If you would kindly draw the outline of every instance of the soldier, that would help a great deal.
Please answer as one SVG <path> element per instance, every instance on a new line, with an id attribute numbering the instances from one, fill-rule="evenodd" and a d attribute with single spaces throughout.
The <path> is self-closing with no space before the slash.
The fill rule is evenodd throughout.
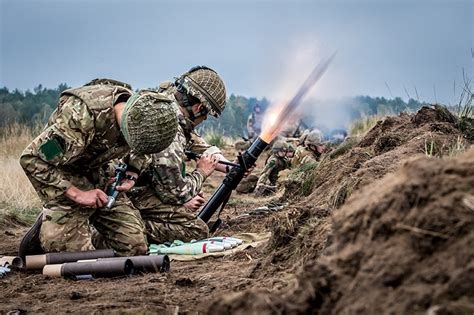
<path id="1" fill-rule="evenodd" d="M 207 237 L 209 232 L 206 224 L 196 216 L 196 211 L 205 201 L 201 192 L 203 182 L 215 169 L 224 173 L 229 169 L 221 164 L 216 164 L 220 159 L 225 160 L 217 147 L 209 146 L 193 129 L 206 119 L 209 114 L 215 117 L 219 117 L 224 109 L 226 100 L 226 92 L 224 83 L 217 73 L 208 67 L 198 66 L 180 76 L 174 83 L 168 82 L 160 85 L 160 90 L 173 100 L 178 117 L 179 123 L 178 132 L 172 144 L 167 149 L 160 153 L 151 155 L 151 164 L 145 173 L 140 177 L 136 188 L 129 194 L 133 203 L 140 211 L 145 223 L 148 240 L 155 243 L 177 240 L 188 241 Z M 185 154 L 187 150 L 202 154 L 193 171 L 187 171 L 185 167 Z"/>
<path id="2" fill-rule="evenodd" d="M 126 85 L 98 80 L 81 87 L 67 90 L 61 94 L 58 106 L 51 116 L 45 128 L 21 154 L 20 163 L 43 203 L 43 210 L 34 225 L 26 234 L 20 246 L 20 256 L 37 253 L 42 250 L 47 252 L 58 251 L 78 251 L 95 249 L 91 236 L 91 225 L 99 232 L 106 247 L 113 248 L 119 255 L 131 255 L 144 254 L 147 250 L 147 244 L 144 232 L 144 225 L 139 213 L 124 196 L 119 198 L 112 209 L 104 208 L 109 198 L 103 190 L 108 180 L 106 172 L 108 162 L 113 159 L 125 157 L 128 166 L 127 177 L 117 189 L 125 191 L 133 186 L 144 162 L 142 155 L 161 151 L 171 143 L 177 131 L 177 117 L 171 106 L 171 99 L 152 91 L 142 90 L 134 94 Z"/>
<path id="3" fill-rule="evenodd" d="M 249 116 L 247 122 L 247 128 L 249 140 L 253 141 L 254 140 L 260 135 L 263 121 L 263 116 L 264 116 L 261 108 L 259 104 L 258 103 L 254 105 L 252 113 Z"/>
<path id="4" fill-rule="evenodd" d="M 292 162 L 291 161 L 295 154 L 295 147 L 292 143 L 288 143 L 288 148 L 286 153 L 286 157 L 288 160 L 288 162 Z"/>
<path id="5" fill-rule="evenodd" d="M 315 163 L 320 161 L 322 154 L 326 151 L 326 146 L 323 141 L 323 137 L 322 133 L 318 130 L 313 130 L 307 135 L 303 146 L 298 146 L 295 153 L 294 157 L 291 162 L 292 168 L 296 168 L 303 165 L 310 163 Z"/>
<path id="6" fill-rule="evenodd" d="M 276 140 L 272 147 L 272 155 L 268 158 L 259 178 L 255 190 L 255 194 L 258 196 L 262 196 L 271 194 L 276 192 L 276 188 L 278 177 L 279 172 L 287 168 L 288 168 L 288 161 L 286 157 L 288 145 L 285 141 L 281 140 Z"/>

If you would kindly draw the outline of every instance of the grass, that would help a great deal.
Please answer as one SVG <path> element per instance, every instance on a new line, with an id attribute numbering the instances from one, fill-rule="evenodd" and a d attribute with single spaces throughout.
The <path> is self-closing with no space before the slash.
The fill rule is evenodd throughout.
<path id="1" fill-rule="evenodd" d="M 302 196 L 307 196 L 312 193 L 316 180 L 315 173 L 317 169 L 321 162 L 311 163 L 305 164 L 291 171 L 291 173 L 287 176 L 290 180 L 298 182 L 300 186 L 297 193 Z"/>
<path id="2" fill-rule="evenodd" d="M 37 195 L 30 182 L 24 173 L 18 161 L 22 151 L 32 140 L 34 134 L 38 132 L 38 128 L 30 128 L 16 124 L 14 124 L 0 129 L 0 161 L 3 172 L 0 184 L 0 224 L 8 220 L 28 224 L 33 222 L 36 215 L 41 210 L 41 203 Z"/>
<path id="3" fill-rule="evenodd" d="M 215 146 L 219 148 L 223 148 L 229 144 L 233 142 L 232 141 L 231 139 L 224 136 L 220 133 L 216 131 L 213 129 L 209 129 L 205 132 L 204 137 L 205 141 L 209 144 Z"/>
<path id="4" fill-rule="evenodd" d="M 359 119 L 355 121 L 350 125 L 349 130 L 349 135 L 351 136 L 358 137 L 362 137 L 371 129 L 372 129 L 383 116 L 373 115 L 371 116 L 366 116 Z"/>
<path id="5" fill-rule="evenodd" d="M 425 155 L 429 157 L 434 157 L 435 155 L 435 142 L 433 140 L 429 141 L 429 142 L 425 140 L 425 144 L 424 151 Z"/>
<path id="6" fill-rule="evenodd" d="M 457 108 L 458 124 L 458 128 L 465 134 L 466 138 L 470 141 L 474 141 L 474 109 L 473 105 L 474 95 L 471 90 L 471 80 L 464 77 L 464 87 L 462 92 L 460 98 Z"/>

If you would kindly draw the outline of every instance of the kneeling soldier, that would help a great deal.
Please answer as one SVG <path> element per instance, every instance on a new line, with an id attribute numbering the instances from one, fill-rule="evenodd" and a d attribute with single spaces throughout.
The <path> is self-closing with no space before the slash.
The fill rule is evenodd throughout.
<path id="1" fill-rule="evenodd" d="M 226 100 L 226 93 L 224 83 L 215 71 L 205 66 L 198 66 L 185 73 L 174 82 L 168 82 L 160 85 L 160 91 L 173 100 L 173 107 L 178 116 L 179 124 L 177 134 L 173 142 L 166 150 L 152 155 L 150 165 L 140 177 L 136 187 L 128 194 L 134 205 L 139 209 L 146 226 L 146 231 L 149 242 L 160 243 L 176 240 L 188 241 L 207 237 L 209 232 L 208 227 L 201 219 L 197 218 L 197 211 L 205 201 L 201 192 L 204 180 L 216 169 L 226 173 L 227 167 L 221 164 L 217 164 L 219 160 L 226 160 L 222 155 L 217 147 L 209 146 L 193 129 L 206 119 L 209 114 L 215 117 L 219 117 L 224 109 Z M 196 169 L 192 171 L 185 171 L 186 151 L 202 154 L 196 165 Z"/>
<path id="2" fill-rule="evenodd" d="M 171 106 L 171 100 L 165 96 L 151 91 L 142 91 L 134 93 L 124 84 L 117 84 L 114 80 L 103 82 L 98 80 L 81 87 L 64 91 L 61 95 L 58 106 L 51 116 L 44 130 L 22 153 L 20 163 L 43 203 L 43 211 L 32 228 L 26 234 L 20 246 L 20 256 L 38 253 L 41 249 L 47 252 L 60 251 L 78 251 L 95 249 L 91 239 L 91 224 L 100 234 L 106 247 L 112 248 L 121 255 L 131 255 L 144 254 L 147 250 L 147 243 L 144 231 L 144 224 L 137 209 L 123 196 L 119 198 L 112 209 L 104 208 L 109 198 L 104 191 L 108 179 L 105 173 L 109 161 L 122 157 L 128 165 L 127 179 L 123 181 L 119 189 L 125 191 L 133 187 L 136 178 L 143 166 L 144 160 L 143 154 L 159 152 L 167 147 L 176 135 L 177 125 L 177 117 Z"/>

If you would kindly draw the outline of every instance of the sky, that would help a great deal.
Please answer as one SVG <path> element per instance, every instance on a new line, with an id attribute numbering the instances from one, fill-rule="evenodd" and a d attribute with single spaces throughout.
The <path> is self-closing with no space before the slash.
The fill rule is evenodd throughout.
<path id="1" fill-rule="evenodd" d="M 268 98 L 272 100 L 289 98 L 318 62 L 337 51 L 336 57 L 311 94 L 323 100 L 361 95 L 410 98 L 453 105 L 459 100 L 464 75 L 468 78 L 473 78 L 474 1 L 440 0 L 391 1 L 387 0 L 305 1 L 195 1 L 56 0 L 0 0 L 1 39 L 0 60 L 0 86 L 21 90 L 32 89 L 39 84 L 52 88 L 63 82 L 71 86 L 79 86 L 96 77 L 108 77 L 128 82 L 135 88 L 155 87 L 163 81 L 172 79 L 195 65 L 206 65 L 216 70 L 224 79 L 229 94 Z"/>

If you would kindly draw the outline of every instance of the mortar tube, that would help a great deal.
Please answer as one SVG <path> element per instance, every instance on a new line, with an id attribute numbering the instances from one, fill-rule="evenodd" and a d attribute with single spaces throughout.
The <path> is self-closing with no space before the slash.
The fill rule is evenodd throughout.
<path id="1" fill-rule="evenodd" d="M 2 256 L 4 257 L 0 257 L 0 267 L 7 265 L 14 268 L 23 268 L 24 265 L 23 260 L 21 257 L 17 256 Z"/>
<path id="2" fill-rule="evenodd" d="M 239 158 L 239 167 L 233 167 L 226 176 L 221 184 L 203 207 L 197 216 L 206 223 L 208 223 L 213 214 L 217 211 L 226 199 L 229 198 L 232 192 L 238 185 L 244 176 L 245 172 L 254 165 L 259 156 L 268 145 L 262 138 L 258 137 L 244 153 Z"/>
<path id="3" fill-rule="evenodd" d="M 90 275 L 95 278 L 104 277 L 112 277 L 132 274 L 134 269 L 132 261 L 129 259 L 124 259 L 120 260 L 101 261 L 89 262 L 75 262 L 60 264 L 45 265 L 43 269 L 43 275 L 55 277 L 63 277 L 75 279 L 78 276 Z"/>
<path id="4" fill-rule="evenodd" d="M 166 255 L 153 255 L 149 256 L 144 255 L 144 256 L 117 257 L 109 258 L 100 258 L 96 261 L 105 261 L 124 260 L 128 259 L 132 261 L 134 268 L 134 273 L 143 272 L 150 272 L 154 273 L 158 272 L 162 273 L 169 272 L 170 268 L 170 258 Z"/>

